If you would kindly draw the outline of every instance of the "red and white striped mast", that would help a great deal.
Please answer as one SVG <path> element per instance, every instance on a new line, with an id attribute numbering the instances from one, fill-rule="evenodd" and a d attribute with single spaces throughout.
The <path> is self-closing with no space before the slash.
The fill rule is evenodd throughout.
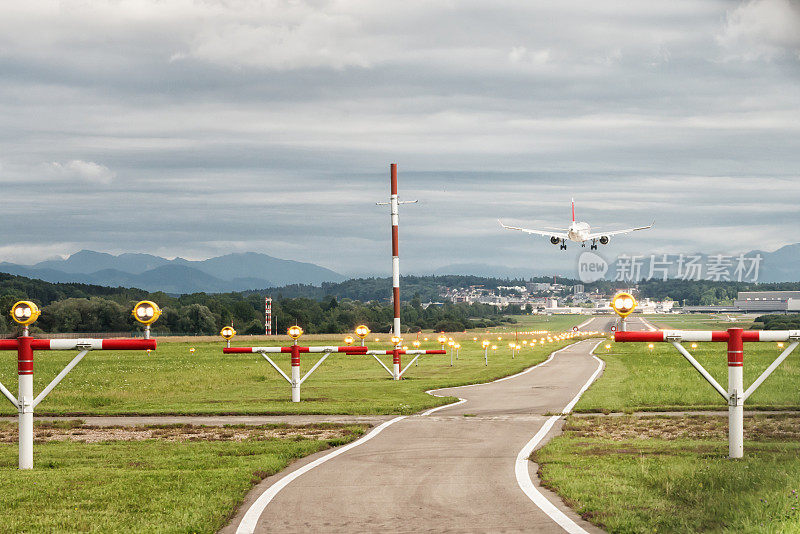
<path id="1" fill-rule="evenodd" d="M 400 281 L 399 258 L 399 236 L 398 232 L 399 218 L 399 211 L 398 206 L 401 204 L 418 203 L 418 200 L 406 201 L 398 201 L 397 163 L 390 163 L 390 202 L 378 202 L 377 205 L 390 205 L 392 234 L 392 266 L 393 300 L 394 316 L 392 332 L 396 336 L 401 336 L 400 309 Z"/>

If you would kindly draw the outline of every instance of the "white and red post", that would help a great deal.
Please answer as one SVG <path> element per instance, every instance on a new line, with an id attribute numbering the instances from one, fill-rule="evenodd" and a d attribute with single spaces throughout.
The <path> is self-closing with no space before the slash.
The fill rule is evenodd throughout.
<path id="1" fill-rule="evenodd" d="M 732 328 L 728 330 L 729 336 L 727 342 L 728 374 L 729 438 L 729 458 L 743 458 L 743 411 L 744 405 L 743 358 L 743 328 Z"/>
<path id="2" fill-rule="evenodd" d="M 19 469 L 33 469 L 33 399 L 33 355 L 32 344 L 33 338 L 26 335 L 18 338 L 18 410 L 19 416 L 18 429 L 19 435 L 18 439 L 19 445 Z"/>
<path id="3" fill-rule="evenodd" d="M 392 353 L 393 353 L 393 380 L 401 380 L 401 350 L 399 346 L 396 346 Z"/>
<path id="4" fill-rule="evenodd" d="M 400 281 L 399 258 L 399 204 L 417 203 L 417 200 L 407 201 L 398 201 L 397 163 L 390 163 L 390 199 L 389 203 L 391 216 L 392 238 L 392 295 L 394 314 L 392 333 L 395 335 L 401 335 L 400 310 Z M 387 205 L 387 202 L 377 202 L 376 205 Z"/>
<path id="5" fill-rule="evenodd" d="M 800 343 L 800 330 L 782 331 L 745 331 L 740 328 L 731 328 L 726 331 L 685 331 L 673 330 L 642 332 L 615 332 L 615 342 L 670 342 L 701 375 L 727 402 L 729 413 L 729 458 L 743 458 L 743 432 L 744 402 L 788 356 Z M 789 340 L 790 344 L 745 391 L 743 376 L 743 350 L 745 342 L 784 342 Z M 726 391 L 714 378 L 686 349 L 680 342 L 723 342 L 727 343 L 728 387 Z"/>
<path id="6" fill-rule="evenodd" d="M 392 233 L 392 278 L 393 306 L 394 310 L 393 331 L 393 335 L 401 335 L 400 310 L 400 281 L 399 258 L 399 222 L 397 168 L 397 164 L 393 162 L 390 166 L 390 202 Z"/>
<path id="7" fill-rule="evenodd" d="M 265 297 L 265 335 L 269 336 L 272 335 L 272 297 Z"/>

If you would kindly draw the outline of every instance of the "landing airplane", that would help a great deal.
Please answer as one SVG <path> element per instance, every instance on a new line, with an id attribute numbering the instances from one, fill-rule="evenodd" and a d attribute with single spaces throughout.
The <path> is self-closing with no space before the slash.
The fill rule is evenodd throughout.
<path id="1" fill-rule="evenodd" d="M 610 236 L 624 234 L 636 231 L 649 229 L 653 227 L 654 222 L 647 226 L 618 230 L 607 232 L 592 232 L 588 223 L 584 222 L 576 222 L 575 217 L 574 199 L 572 199 L 572 222 L 567 229 L 539 230 L 504 225 L 500 219 L 497 219 L 501 226 L 506 229 L 522 231 L 527 233 L 549 237 L 552 244 L 556 245 L 560 245 L 560 249 L 566 250 L 566 241 L 568 240 L 580 243 L 583 248 L 586 241 L 591 241 L 591 249 L 596 251 L 598 242 L 604 245 L 608 244 Z"/>

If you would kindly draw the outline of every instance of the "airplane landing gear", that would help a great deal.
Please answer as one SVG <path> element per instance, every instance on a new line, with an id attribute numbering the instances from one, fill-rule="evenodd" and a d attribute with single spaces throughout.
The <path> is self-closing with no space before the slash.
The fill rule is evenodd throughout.
<path id="1" fill-rule="evenodd" d="M 562 239 L 560 247 L 561 250 L 566 250 L 567 248 L 565 241 Z"/>
<path id="2" fill-rule="evenodd" d="M 592 243 L 590 247 L 590 250 L 597 250 L 598 246 L 597 245 L 596 239 L 594 239 L 593 238 Z"/>

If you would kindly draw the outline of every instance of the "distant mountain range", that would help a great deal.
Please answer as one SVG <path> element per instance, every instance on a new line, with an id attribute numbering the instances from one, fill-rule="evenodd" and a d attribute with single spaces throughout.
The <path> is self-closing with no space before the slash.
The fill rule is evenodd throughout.
<path id="1" fill-rule="evenodd" d="M 306 284 L 319 285 L 324 282 L 342 282 L 345 277 L 333 271 L 314 264 L 281 259 L 258 253 L 235 253 L 200 261 L 194 261 L 178 258 L 171 260 L 154 255 L 129 253 L 114 255 L 87 250 L 82 250 L 65 259 L 49 260 L 32 265 L 20 265 L 4 262 L 0 263 L 0 272 L 44 280 L 50 282 L 74 282 L 114 287 L 134 287 L 150 291 L 162 291 L 174 294 L 201 292 L 224 292 L 276 287 L 292 284 Z"/>
<path id="2" fill-rule="evenodd" d="M 258 253 L 235 253 L 199 261 L 176 258 L 172 260 L 148 254 L 129 253 L 118 255 L 83 250 L 64 259 L 48 260 L 32 265 L 20 265 L 0 261 L 0 272 L 53 282 L 74 282 L 112 287 L 126 287 L 177 294 L 200 292 L 224 292 L 274 288 L 298 284 L 319 286 L 325 283 L 337 283 L 346 280 L 345 276 L 314 264 L 281 259 Z M 442 275 L 452 274 L 481 276 L 504 279 L 524 279 L 554 275 L 577 278 L 575 259 L 565 259 L 571 266 L 566 269 L 513 268 L 500 265 L 477 263 L 447 265 L 427 274 Z M 773 252 L 751 251 L 745 255 L 749 258 L 761 255 L 757 282 L 800 282 L 800 243 L 785 246 Z M 649 275 L 649 255 L 642 259 L 641 278 Z M 613 279 L 618 265 L 611 263 L 606 279 Z M 616 259 L 602 248 L 596 252 L 609 261 Z M 674 263 L 669 270 L 669 278 L 675 278 L 677 267 Z M 710 255 L 702 255 L 701 263 L 708 265 Z M 675 262 L 678 255 L 672 254 L 668 258 Z M 706 278 L 705 267 L 701 278 Z"/>
<path id="3" fill-rule="evenodd" d="M 557 275 L 577 279 L 577 257 L 570 256 L 563 259 L 567 268 L 540 269 L 534 268 L 512 268 L 496 265 L 480 263 L 452 264 L 438 268 L 431 274 L 440 275 L 455 274 L 484 276 L 499 278 L 528 278 Z M 755 250 L 745 254 L 746 266 L 750 267 L 752 259 L 760 255 L 761 260 L 758 266 L 757 282 L 800 282 L 800 243 L 785 246 L 773 252 Z M 585 248 L 577 248 L 579 252 L 596 252 L 608 261 L 612 262 L 605 277 L 608 280 L 614 279 L 616 271 L 620 266 L 615 262 L 616 256 L 611 249 L 600 248 L 596 251 L 590 251 L 589 246 Z M 714 260 L 714 254 L 695 253 L 699 258 L 698 263 L 702 265 L 701 278 L 705 279 L 709 276 L 708 267 Z M 640 256 L 637 260 L 640 264 L 640 277 L 648 277 L 650 273 L 650 254 Z M 668 269 L 668 278 L 676 278 L 678 269 L 678 254 L 668 254 L 667 261 L 672 263 Z M 663 254 L 655 254 L 654 277 L 661 278 L 661 268 L 666 267 L 659 264 L 663 259 Z M 736 256 L 721 259 L 731 262 L 729 271 L 731 280 L 736 281 L 735 271 L 737 266 Z M 753 272 L 750 276 L 743 277 L 743 281 L 751 281 Z M 683 254 L 687 260 L 692 254 Z"/>

